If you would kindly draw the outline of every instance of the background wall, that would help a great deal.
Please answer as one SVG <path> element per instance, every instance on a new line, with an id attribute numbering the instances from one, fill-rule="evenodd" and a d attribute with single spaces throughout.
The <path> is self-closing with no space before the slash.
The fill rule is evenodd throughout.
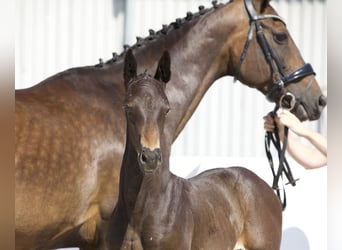
<path id="1" fill-rule="evenodd" d="M 110 59 L 113 51 L 122 52 L 122 44 L 134 44 L 137 36 L 146 37 L 149 29 L 159 30 L 163 24 L 168 24 L 178 17 L 183 17 L 187 11 L 198 12 L 198 5 L 211 6 L 211 0 L 96 0 L 17 0 L 17 7 L 18 19 L 16 33 L 16 88 L 28 87 L 58 72 L 72 67 L 97 64 L 99 58 Z M 262 94 L 239 83 L 233 83 L 232 77 L 225 77 L 214 83 L 205 96 L 194 115 L 175 143 L 173 149 L 173 155 L 190 155 L 231 156 L 259 157 L 264 156 L 263 143 L 263 116 L 273 109 L 273 105 L 267 101 Z M 326 89 L 326 2 L 319 0 L 277 0 L 272 3 L 280 15 L 285 18 L 288 27 L 305 60 L 312 64 L 317 74 L 317 80 Z M 326 134 L 325 116 L 318 122 L 313 122 L 309 125 Z"/>
<path id="2" fill-rule="evenodd" d="M 15 88 L 25 88 L 33 85 L 58 72 L 73 67 L 97 64 L 99 58 L 110 59 L 113 52 L 121 53 L 123 44 L 134 44 L 136 36 L 146 37 L 150 28 L 159 30 L 163 24 L 168 24 L 178 17 L 184 17 L 187 11 L 198 12 L 198 5 L 211 6 L 211 0 L 63 0 L 16 0 L 16 12 L 17 16 L 15 50 Z M 195 113 L 173 146 L 171 166 L 174 173 L 185 177 L 191 174 L 195 174 L 208 168 L 236 165 L 242 165 L 251 169 L 267 181 L 271 182 L 271 175 L 264 151 L 264 134 L 262 117 L 273 109 L 273 105 L 268 102 L 262 94 L 239 83 L 233 83 L 232 77 L 224 77 L 213 84 L 201 102 Z M 291 161 L 295 177 L 301 178 L 296 187 L 287 187 L 288 197 L 288 207 L 284 214 L 284 240 L 282 249 L 321 250 L 326 248 L 326 169 L 311 171 L 305 171 L 295 163 Z M 327 88 L 326 49 L 326 0 L 272 0 L 271 4 L 286 21 L 288 28 L 304 59 L 312 64 L 317 74 L 317 79 L 323 88 Z M 319 121 L 306 123 L 326 136 L 326 110 Z M 306 236 L 309 248 L 304 245 Z M 289 246 L 291 242 L 296 242 L 295 246 Z"/>

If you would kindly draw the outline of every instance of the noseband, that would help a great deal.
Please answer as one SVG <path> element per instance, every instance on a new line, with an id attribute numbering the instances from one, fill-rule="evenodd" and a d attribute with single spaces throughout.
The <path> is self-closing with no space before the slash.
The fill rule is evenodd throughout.
<path id="1" fill-rule="evenodd" d="M 271 14 L 257 15 L 255 9 L 253 5 L 252 0 L 244 0 L 245 6 L 250 19 L 250 27 L 243 51 L 241 55 L 240 60 L 238 67 L 237 74 L 237 78 L 240 74 L 240 69 L 243 62 L 245 58 L 251 41 L 254 33 L 254 29 L 256 29 L 256 35 L 259 43 L 263 51 L 267 61 L 271 68 L 272 76 L 272 85 L 265 94 L 267 99 L 271 102 L 276 102 L 278 98 L 283 99 L 283 96 L 287 95 L 286 99 L 295 98 L 295 97 L 292 93 L 288 94 L 289 92 L 284 88 L 289 84 L 295 82 L 295 81 L 308 75 L 316 75 L 310 63 L 306 63 L 301 67 L 291 73 L 287 75 L 286 74 L 278 58 L 274 54 L 263 32 L 263 30 L 259 21 L 260 20 L 271 18 L 280 21 L 286 25 L 284 20 L 279 16 Z M 283 102 L 279 102 L 279 106 L 287 109 L 291 108 L 291 109 L 295 106 L 288 107 L 284 107 Z M 296 103 L 295 99 L 285 103 Z"/>

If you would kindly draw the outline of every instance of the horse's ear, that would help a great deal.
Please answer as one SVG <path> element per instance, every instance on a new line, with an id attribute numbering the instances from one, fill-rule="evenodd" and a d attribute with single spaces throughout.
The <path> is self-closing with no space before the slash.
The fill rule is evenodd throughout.
<path id="1" fill-rule="evenodd" d="M 267 5 L 268 7 L 271 0 L 263 0 L 261 6 L 261 12 L 263 12 L 267 7 Z"/>
<path id="2" fill-rule="evenodd" d="M 263 13 L 266 8 L 269 4 L 269 2 L 272 0 L 255 0 L 254 2 L 257 13 Z"/>
<path id="3" fill-rule="evenodd" d="M 164 51 L 164 52 L 159 61 L 157 69 L 154 77 L 158 80 L 163 82 L 166 83 L 170 80 L 171 75 L 170 64 L 171 64 L 170 55 L 168 51 Z"/>
<path id="4" fill-rule="evenodd" d="M 123 75 L 124 79 L 124 83 L 126 88 L 127 89 L 129 81 L 133 78 L 137 76 L 137 63 L 135 58 L 133 54 L 131 49 L 129 49 L 126 53 L 124 61 L 124 71 Z"/>

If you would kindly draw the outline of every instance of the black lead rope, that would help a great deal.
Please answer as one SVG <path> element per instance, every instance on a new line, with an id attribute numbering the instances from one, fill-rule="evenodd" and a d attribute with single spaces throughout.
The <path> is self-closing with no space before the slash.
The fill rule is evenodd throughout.
<path id="1" fill-rule="evenodd" d="M 271 169 L 273 177 L 273 182 L 272 187 L 275 191 L 280 201 L 282 206 L 282 210 L 284 211 L 286 207 L 286 197 L 285 186 L 283 180 L 283 172 L 288 181 L 285 185 L 290 184 L 295 187 L 297 179 L 295 180 L 293 177 L 292 172 L 285 156 L 285 153 L 287 144 L 288 132 L 288 128 L 284 126 L 284 135 L 283 142 L 281 142 L 278 129 L 275 122 L 275 128 L 273 133 L 268 131 L 266 132 L 265 137 L 265 147 L 266 153 Z M 271 141 L 278 153 L 279 165 L 277 170 L 275 169 L 271 152 Z M 282 183 L 283 195 L 281 196 L 279 185 L 279 181 L 281 177 Z M 272 112 L 269 113 L 273 118 L 275 115 L 276 109 Z"/>

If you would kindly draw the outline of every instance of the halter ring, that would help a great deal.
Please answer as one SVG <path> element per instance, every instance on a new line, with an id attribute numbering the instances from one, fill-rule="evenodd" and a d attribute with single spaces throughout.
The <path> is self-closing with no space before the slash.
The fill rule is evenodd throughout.
<path id="1" fill-rule="evenodd" d="M 286 93 L 280 97 L 279 104 L 280 107 L 289 111 L 290 111 L 295 108 L 296 102 L 296 97 L 290 92 L 288 92 Z"/>

